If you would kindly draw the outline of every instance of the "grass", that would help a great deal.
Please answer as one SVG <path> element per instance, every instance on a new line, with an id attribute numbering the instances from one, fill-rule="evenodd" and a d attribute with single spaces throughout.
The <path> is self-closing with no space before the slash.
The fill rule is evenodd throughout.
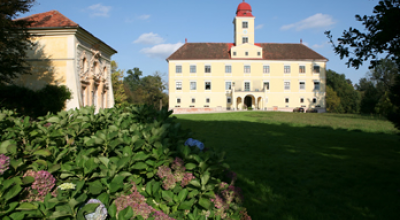
<path id="1" fill-rule="evenodd" d="M 264 219 L 285 220 L 347 220 L 370 219 L 399 220 L 400 215 L 400 136 L 395 135 L 396 130 L 391 123 L 380 117 L 353 115 L 289 113 L 271 112 L 238 112 L 237 113 L 213 114 L 176 115 L 180 123 L 194 132 L 194 137 L 203 141 L 206 147 L 214 147 L 227 152 L 227 161 L 238 176 L 237 185 L 242 188 L 245 198 L 244 205 L 254 220 Z"/>

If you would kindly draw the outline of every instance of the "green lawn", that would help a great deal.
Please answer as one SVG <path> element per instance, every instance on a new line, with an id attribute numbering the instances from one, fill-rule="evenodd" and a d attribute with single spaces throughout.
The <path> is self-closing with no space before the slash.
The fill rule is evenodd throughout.
<path id="1" fill-rule="evenodd" d="M 295 220 L 344 220 L 369 219 L 400 220 L 400 137 L 395 134 L 396 130 L 391 123 L 382 118 L 369 116 L 351 115 L 266 112 L 238 112 L 237 113 L 213 114 L 176 115 L 180 123 L 194 132 L 194 137 L 203 141 L 206 147 L 214 147 L 227 151 L 227 161 L 238 176 L 237 185 L 242 188 L 245 198 L 244 205 L 254 220 L 274 219 Z"/>

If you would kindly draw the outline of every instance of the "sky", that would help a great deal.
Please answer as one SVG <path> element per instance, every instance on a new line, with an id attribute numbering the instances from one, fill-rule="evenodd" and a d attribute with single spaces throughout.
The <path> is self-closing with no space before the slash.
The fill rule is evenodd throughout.
<path id="1" fill-rule="evenodd" d="M 150 75 L 157 71 L 168 75 L 168 65 L 166 58 L 185 43 L 185 38 L 190 42 L 216 42 L 233 43 L 233 22 L 237 7 L 243 0 L 118 0 L 110 1 L 88 0 L 37 0 L 30 12 L 18 16 L 23 17 L 52 10 L 57 10 L 119 52 L 111 57 L 117 62 L 120 69 L 128 70 L 137 67 L 146 75 Z M 355 15 L 372 15 L 373 7 L 378 4 L 378 0 L 278 0 L 246 0 L 252 7 L 252 13 L 255 17 L 255 43 L 299 43 L 302 38 L 303 43 L 328 59 L 327 68 L 346 75 L 355 84 L 368 72 L 369 61 L 357 70 L 353 68 L 347 68 L 346 61 L 338 58 L 323 31 L 330 30 L 335 39 L 341 36 L 343 31 L 351 27 L 364 30 L 361 22 L 355 20 Z"/>

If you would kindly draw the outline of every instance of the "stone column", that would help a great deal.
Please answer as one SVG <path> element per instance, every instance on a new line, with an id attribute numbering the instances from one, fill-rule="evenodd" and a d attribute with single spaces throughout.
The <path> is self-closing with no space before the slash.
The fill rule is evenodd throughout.
<path id="1" fill-rule="evenodd" d="M 231 94 L 232 106 L 232 110 L 236 110 L 236 100 L 237 102 L 235 95 L 235 82 L 232 82 L 231 89 L 232 90 Z"/>

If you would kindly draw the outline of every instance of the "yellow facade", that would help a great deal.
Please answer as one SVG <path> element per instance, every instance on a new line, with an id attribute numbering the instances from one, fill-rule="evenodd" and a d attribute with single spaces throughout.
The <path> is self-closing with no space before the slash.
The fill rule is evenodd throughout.
<path id="1" fill-rule="evenodd" d="M 234 29 L 234 44 L 227 44 L 229 51 L 225 51 L 224 45 L 195 43 L 191 45 L 185 44 L 166 60 L 169 62 L 169 106 L 175 113 L 184 112 L 243 110 L 250 107 L 260 110 L 269 110 L 292 111 L 294 107 L 316 108 L 321 112 L 325 112 L 325 76 L 327 59 L 301 44 L 281 44 L 271 49 L 271 45 L 263 44 L 256 44 L 254 33 L 255 19 L 252 15 L 250 6 L 243 2 L 239 7 L 233 23 Z M 287 48 L 283 52 L 275 56 L 270 54 L 281 46 Z M 304 51 L 294 56 L 296 48 Z M 219 48 L 217 52 L 208 46 L 213 45 Z M 212 58 L 198 59 L 200 53 L 205 57 Z M 225 57 L 227 52 L 230 57 Z M 203 49 L 197 50 L 200 46 Z"/>

